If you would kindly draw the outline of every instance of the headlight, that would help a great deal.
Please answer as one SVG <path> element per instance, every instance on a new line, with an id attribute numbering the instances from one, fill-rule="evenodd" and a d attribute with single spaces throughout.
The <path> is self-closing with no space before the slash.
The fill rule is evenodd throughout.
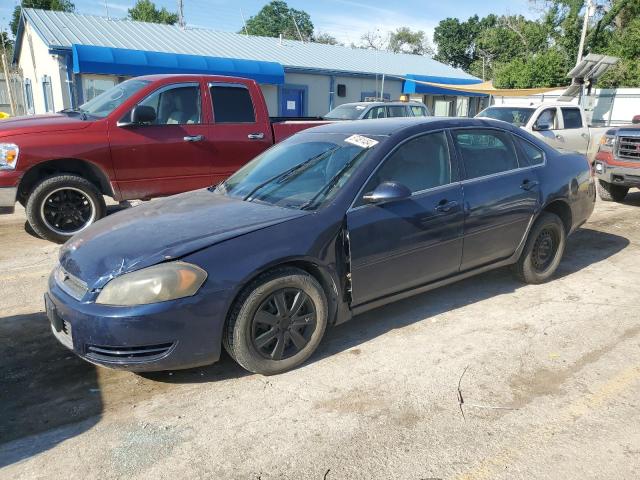
<path id="1" fill-rule="evenodd" d="M 615 136 L 607 135 L 603 135 L 600 140 L 600 145 L 599 150 L 604 151 L 612 151 L 614 147 L 615 143 Z"/>
<path id="2" fill-rule="evenodd" d="M 0 170 L 12 170 L 16 168 L 19 152 L 19 148 L 17 145 L 9 143 L 0 143 Z"/>
<path id="3" fill-rule="evenodd" d="M 197 292 L 207 278 L 207 273 L 199 267 L 185 262 L 171 262 L 161 264 L 123 275 L 108 282 L 99 294 L 95 303 L 118 306 L 129 306 L 149 304 L 192 296 Z"/>

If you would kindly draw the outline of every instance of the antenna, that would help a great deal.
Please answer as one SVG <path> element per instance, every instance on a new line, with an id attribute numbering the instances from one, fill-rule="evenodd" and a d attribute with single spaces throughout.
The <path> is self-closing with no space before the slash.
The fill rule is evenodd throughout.
<path id="1" fill-rule="evenodd" d="M 178 24 L 181 28 L 185 29 L 184 15 L 183 0 L 178 0 L 178 13 L 177 11 L 178 17 Z"/>
<path id="2" fill-rule="evenodd" d="M 104 0 L 104 5 L 107 19 L 109 19 L 110 18 L 108 4 L 107 0 Z"/>
<path id="3" fill-rule="evenodd" d="M 247 27 L 245 18 L 243 14 L 242 8 L 240 8 L 240 14 L 243 22 L 245 35 L 248 35 Z"/>
<path id="4" fill-rule="evenodd" d="M 297 32 L 301 42 L 304 43 L 304 40 L 299 29 L 297 22 L 293 13 L 291 13 L 292 18 Z"/>

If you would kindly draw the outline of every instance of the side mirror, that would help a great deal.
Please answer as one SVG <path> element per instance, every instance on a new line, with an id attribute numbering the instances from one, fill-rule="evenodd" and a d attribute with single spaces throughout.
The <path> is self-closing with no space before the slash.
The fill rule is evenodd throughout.
<path id="1" fill-rule="evenodd" d="M 153 123 L 156 119 L 156 112 L 154 108 L 150 106 L 140 105 L 136 105 L 133 109 L 130 114 L 130 120 L 122 120 L 118 122 L 118 126 L 123 127 L 135 126 Z"/>
<path id="2" fill-rule="evenodd" d="M 387 203 L 400 200 L 403 200 L 411 197 L 411 190 L 404 185 L 394 182 L 384 182 L 379 185 L 371 192 L 364 195 L 363 198 L 364 202 L 372 204 L 378 204 Z"/>
<path id="3" fill-rule="evenodd" d="M 632 119 L 632 124 L 640 124 L 640 115 L 635 115 Z"/>
<path id="4" fill-rule="evenodd" d="M 536 131 L 547 131 L 551 130 L 551 125 L 548 123 L 536 123 L 535 125 L 534 123 L 533 130 Z"/>

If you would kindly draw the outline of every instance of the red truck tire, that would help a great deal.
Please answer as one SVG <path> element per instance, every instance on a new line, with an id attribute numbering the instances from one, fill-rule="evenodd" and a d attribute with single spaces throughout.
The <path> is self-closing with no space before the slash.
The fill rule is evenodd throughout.
<path id="1" fill-rule="evenodd" d="M 82 177 L 72 174 L 58 174 L 44 179 L 37 183 L 29 195 L 26 204 L 26 213 L 29 224 L 37 235 L 44 239 L 59 243 L 63 243 L 98 220 L 106 215 L 106 206 L 102 195 L 94 184 Z"/>

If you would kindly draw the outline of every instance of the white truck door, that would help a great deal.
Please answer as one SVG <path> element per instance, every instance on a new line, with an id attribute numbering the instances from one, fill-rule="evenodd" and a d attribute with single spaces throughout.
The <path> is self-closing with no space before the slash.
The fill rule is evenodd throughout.
<path id="1" fill-rule="evenodd" d="M 551 146 L 555 148 L 566 148 L 563 141 L 564 139 L 560 132 L 560 126 L 558 110 L 555 106 L 551 107 L 541 108 L 536 112 L 535 112 L 530 121 L 531 128 L 526 130 L 530 130 L 532 134 L 544 141 Z"/>
<path id="2" fill-rule="evenodd" d="M 585 124 L 581 110 L 577 107 L 560 107 L 561 113 L 561 130 L 557 134 L 561 135 L 565 149 L 576 151 L 586 155 L 589 144 L 589 129 Z"/>

